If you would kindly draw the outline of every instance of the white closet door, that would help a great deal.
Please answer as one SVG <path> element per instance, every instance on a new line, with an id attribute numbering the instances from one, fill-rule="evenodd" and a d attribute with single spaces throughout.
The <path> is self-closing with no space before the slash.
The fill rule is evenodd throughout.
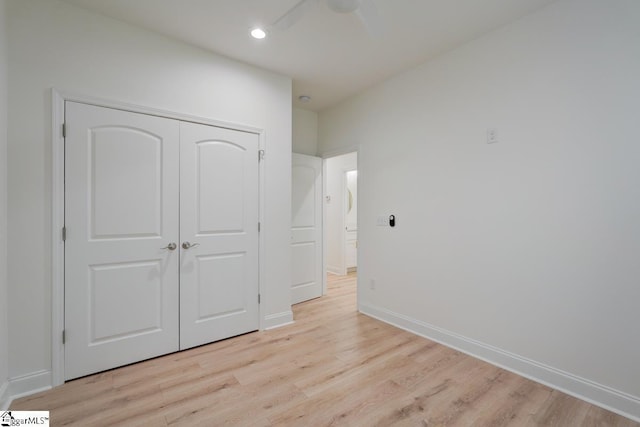
<path id="1" fill-rule="evenodd" d="M 259 171 L 258 160 L 259 136 L 251 133 L 191 123 L 181 122 L 180 127 L 181 150 L 180 229 L 181 240 L 180 317 L 180 348 L 184 349 L 259 329 L 258 282 L 258 229 Z"/>
<path id="2" fill-rule="evenodd" d="M 167 248 L 172 243 L 178 243 L 179 185 L 179 121 L 76 103 L 66 102 L 65 177 L 65 222 L 67 227 L 65 251 L 65 377 L 70 379 L 178 350 L 178 251 Z"/>
<path id="3" fill-rule="evenodd" d="M 322 158 L 298 154 L 293 154 L 292 159 L 292 227 L 291 231 L 292 267 L 292 304 L 294 304 L 321 296 L 323 289 L 322 238 Z"/>

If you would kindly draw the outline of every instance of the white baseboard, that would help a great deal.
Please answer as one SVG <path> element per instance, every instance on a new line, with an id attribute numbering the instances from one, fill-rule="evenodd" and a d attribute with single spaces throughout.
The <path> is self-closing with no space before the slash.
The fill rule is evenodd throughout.
<path id="1" fill-rule="evenodd" d="M 333 274 L 342 276 L 346 274 L 346 273 L 345 269 L 339 267 L 328 265 L 326 267 L 326 271 Z"/>
<path id="2" fill-rule="evenodd" d="M 47 370 L 43 370 L 9 379 L 10 386 L 11 400 L 15 399 L 42 391 L 47 390 L 52 388 L 52 378 L 51 371 Z"/>
<path id="3" fill-rule="evenodd" d="M 263 325 L 263 329 L 266 330 L 272 329 L 287 325 L 293 323 L 293 312 L 291 310 L 283 312 L 269 315 L 264 317 Z"/>
<path id="4" fill-rule="evenodd" d="M 418 320 L 366 303 L 359 303 L 359 311 L 367 315 L 418 335 L 437 342 L 525 377 L 636 421 L 640 423 L 640 397 L 634 396 L 628 394 L 546 365 L 442 329 Z"/>
<path id="5" fill-rule="evenodd" d="M 7 410 L 12 401 L 9 390 L 9 383 L 10 382 L 6 381 L 1 385 L 0 386 L 0 412 L 3 412 Z"/>

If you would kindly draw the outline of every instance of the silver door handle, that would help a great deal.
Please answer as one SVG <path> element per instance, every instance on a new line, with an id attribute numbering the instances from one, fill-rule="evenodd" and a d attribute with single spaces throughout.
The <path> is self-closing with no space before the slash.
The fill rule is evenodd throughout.
<path id="1" fill-rule="evenodd" d="M 173 243 L 170 243 L 166 246 L 160 249 L 167 249 L 172 251 L 176 249 L 177 248 L 177 244 L 172 242 Z"/>
<path id="2" fill-rule="evenodd" d="M 182 243 L 182 247 L 183 249 L 187 249 L 201 245 L 198 243 L 193 243 L 193 244 L 187 241 L 186 241 Z"/>

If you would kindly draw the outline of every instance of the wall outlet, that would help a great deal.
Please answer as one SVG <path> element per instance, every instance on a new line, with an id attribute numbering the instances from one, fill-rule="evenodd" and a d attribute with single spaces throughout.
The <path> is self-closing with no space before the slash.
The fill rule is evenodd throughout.
<path id="1" fill-rule="evenodd" d="M 487 130 L 487 144 L 496 143 L 498 142 L 498 133 L 497 128 L 490 128 L 488 129 Z"/>
<path id="2" fill-rule="evenodd" d="M 371 290 L 375 290 L 376 286 L 376 282 L 375 279 L 370 279 L 370 283 L 369 286 Z"/>

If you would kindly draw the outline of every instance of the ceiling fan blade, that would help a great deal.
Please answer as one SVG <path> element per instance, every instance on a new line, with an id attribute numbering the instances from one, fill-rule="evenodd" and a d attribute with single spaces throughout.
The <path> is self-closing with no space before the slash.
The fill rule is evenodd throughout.
<path id="1" fill-rule="evenodd" d="M 299 21 L 304 15 L 307 11 L 314 0 L 302 0 L 297 3 L 274 22 L 270 27 L 279 31 L 285 30 L 289 28 Z"/>
<path id="2" fill-rule="evenodd" d="M 362 22 L 369 34 L 373 37 L 379 38 L 384 34 L 385 30 L 383 22 L 379 14 L 376 6 L 373 0 L 362 0 L 358 8 L 354 12 Z"/>

